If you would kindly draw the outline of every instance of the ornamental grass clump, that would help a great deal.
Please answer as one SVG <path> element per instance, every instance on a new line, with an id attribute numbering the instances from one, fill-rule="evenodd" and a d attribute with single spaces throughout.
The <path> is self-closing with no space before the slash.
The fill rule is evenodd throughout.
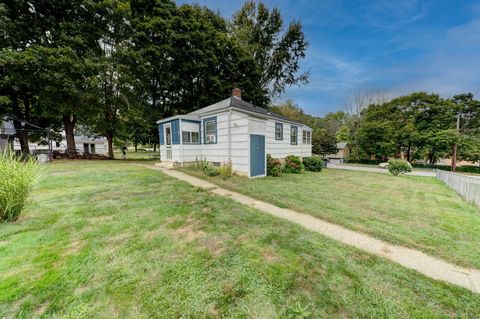
<path id="1" fill-rule="evenodd" d="M 18 219 L 26 203 L 34 185 L 38 179 L 42 165 L 37 162 L 35 158 L 29 157 L 25 159 L 20 158 L 11 152 L 7 151 L 0 155 L 0 222 L 10 221 L 14 221 Z"/>

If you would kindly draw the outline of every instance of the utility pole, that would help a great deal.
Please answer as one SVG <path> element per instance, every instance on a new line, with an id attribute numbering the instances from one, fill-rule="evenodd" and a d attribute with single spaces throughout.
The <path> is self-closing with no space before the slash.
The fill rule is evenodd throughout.
<path id="1" fill-rule="evenodd" d="M 455 172 L 457 164 L 457 152 L 458 144 L 456 141 L 453 146 L 452 155 L 452 172 Z M 460 130 L 460 113 L 457 114 L 457 118 L 456 129 L 458 133 Z"/>

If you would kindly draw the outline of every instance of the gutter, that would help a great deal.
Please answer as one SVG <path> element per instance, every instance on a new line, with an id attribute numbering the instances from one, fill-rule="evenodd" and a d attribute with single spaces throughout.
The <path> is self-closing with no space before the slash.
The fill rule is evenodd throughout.
<path id="1" fill-rule="evenodd" d="M 229 114 L 228 112 L 228 160 L 230 164 L 232 164 L 231 151 L 231 118 L 233 110 L 231 107 L 228 110 Z"/>

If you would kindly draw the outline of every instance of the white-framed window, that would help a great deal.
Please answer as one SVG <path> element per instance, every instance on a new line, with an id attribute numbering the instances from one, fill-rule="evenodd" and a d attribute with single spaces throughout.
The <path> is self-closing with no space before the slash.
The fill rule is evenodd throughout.
<path id="1" fill-rule="evenodd" d="M 215 144 L 217 141 L 217 125 L 216 118 L 210 118 L 212 119 L 208 119 L 204 120 L 204 132 L 205 136 L 204 141 L 205 144 Z"/>
<path id="2" fill-rule="evenodd" d="M 297 145 L 298 143 L 298 127 L 295 126 L 291 126 L 291 145 Z"/>
<path id="3" fill-rule="evenodd" d="M 281 123 L 275 123 L 275 140 L 283 140 L 283 124 Z"/>
<path id="4" fill-rule="evenodd" d="M 311 144 L 311 137 L 312 132 L 310 131 L 303 130 L 303 139 L 302 137 L 303 144 Z"/>
<path id="5" fill-rule="evenodd" d="M 182 132 L 182 143 L 185 144 L 198 144 L 199 142 L 199 132 L 183 131 Z"/>

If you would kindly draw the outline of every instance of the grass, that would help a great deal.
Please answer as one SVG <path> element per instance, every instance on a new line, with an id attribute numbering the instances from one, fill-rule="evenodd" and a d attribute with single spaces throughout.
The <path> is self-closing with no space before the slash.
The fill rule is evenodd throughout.
<path id="1" fill-rule="evenodd" d="M 480 210 L 472 204 L 467 204 L 459 195 L 435 178 L 404 176 L 395 177 L 389 174 L 327 169 L 319 173 L 307 172 L 300 174 L 284 174 L 280 177 L 270 177 L 259 179 L 252 179 L 236 176 L 230 179 L 212 178 L 208 179 L 226 188 L 240 192 L 285 208 L 290 208 L 359 231 L 366 233 L 395 244 L 399 244 L 414 248 L 464 266 L 480 268 Z M 185 170 L 191 174 L 205 178 L 201 173 Z"/>
<path id="2" fill-rule="evenodd" d="M 159 172 L 119 161 L 63 162 L 49 166 L 46 176 L 34 192 L 33 198 L 22 217 L 15 223 L 0 225 L 0 318 L 274 318 L 473 318 L 480 313 L 479 296 L 466 290 L 434 281 L 394 264 L 345 246 L 286 222 L 242 206 L 226 198 L 219 197 L 168 177 Z"/>
<path id="3" fill-rule="evenodd" d="M 129 160 L 149 160 L 156 159 L 158 163 L 159 153 L 160 152 L 146 151 L 139 151 L 137 152 L 130 150 L 126 152 L 126 159 Z M 121 151 L 114 151 L 114 158 L 117 159 L 121 160 L 123 157 L 123 155 Z"/>
<path id="4" fill-rule="evenodd" d="M 368 164 L 350 163 L 342 163 L 336 165 L 347 166 L 361 167 L 374 168 L 379 168 L 378 164 Z M 412 168 L 412 172 L 433 172 L 434 170 L 429 168 L 413 167 Z M 384 170 L 387 171 L 387 169 Z"/>

